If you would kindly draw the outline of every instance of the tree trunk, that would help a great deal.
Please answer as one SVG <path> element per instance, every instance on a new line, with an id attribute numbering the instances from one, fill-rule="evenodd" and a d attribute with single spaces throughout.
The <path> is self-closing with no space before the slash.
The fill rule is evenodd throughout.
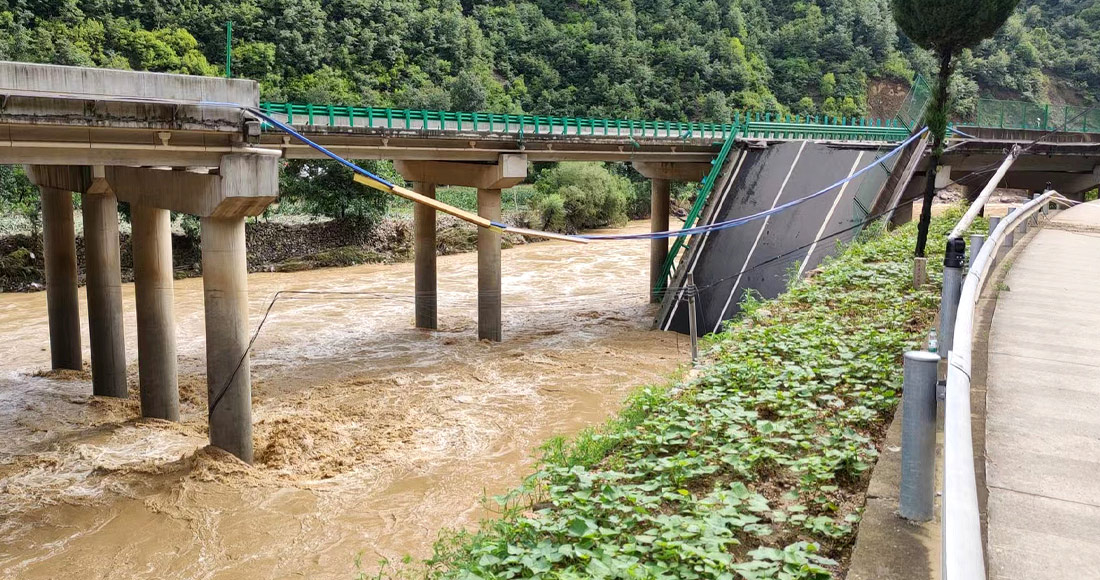
<path id="1" fill-rule="evenodd" d="M 948 89 L 951 73 L 952 49 L 943 49 L 940 59 L 940 67 L 937 80 L 936 90 L 926 118 L 929 130 L 932 134 L 932 151 L 921 213 L 918 226 L 918 235 L 915 252 L 915 257 L 924 257 L 931 217 L 932 204 L 935 194 L 935 181 L 942 154 L 947 121 Z"/>

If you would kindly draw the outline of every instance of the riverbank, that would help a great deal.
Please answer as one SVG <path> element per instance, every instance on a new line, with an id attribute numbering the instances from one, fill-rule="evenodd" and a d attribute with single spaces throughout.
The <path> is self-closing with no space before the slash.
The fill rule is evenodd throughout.
<path id="1" fill-rule="evenodd" d="M 636 391 L 621 413 L 600 429 L 587 431 L 573 441 L 551 440 L 537 472 L 500 502 L 501 518 L 485 521 L 478 530 L 445 535 L 426 564 L 428 576 L 444 578 L 513 577 L 547 574 L 563 577 L 741 578 L 782 578 L 813 580 L 843 577 L 865 500 L 870 471 L 883 442 L 887 423 L 900 400 L 901 353 L 918 345 L 934 319 L 938 293 L 933 284 L 915 291 L 911 285 L 911 254 L 917 233 L 913 223 L 893 233 L 858 242 L 776 300 L 748 302 L 737 322 L 707 340 L 704 359 L 684 382 Z M 933 221 L 928 264 L 939 264 L 943 238 L 957 217 L 957 210 Z M 929 277 L 938 281 L 938 267 Z"/>

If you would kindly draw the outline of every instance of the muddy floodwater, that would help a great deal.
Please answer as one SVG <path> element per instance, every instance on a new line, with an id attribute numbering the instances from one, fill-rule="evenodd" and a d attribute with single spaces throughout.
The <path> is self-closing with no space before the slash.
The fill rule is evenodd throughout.
<path id="1" fill-rule="evenodd" d="M 137 420 L 136 339 L 132 284 L 123 288 L 131 388 L 130 400 L 93 399 L 88 373 L 42 373 L 49 365 L 45 293 L 0 295 L 0 578 L 355 578 L 357 553 L 369 573 L 380 558 L 426 557 L 441 528 L 470 527 L 486 515 L 479 498 L 512 488 L 530 471 L 538 445 L 550 436 L 572 434 L 609 416 L 633 387 L 663 379 L 689 357 L 684 339 L 649 330 L 654 310 L 646 301 L 648 242 L 618 242 L 587 246 L 544 242 L 503 251 L 504 343 L 490 344 L 476 341 L 476 254 L 439 257 L 439 332 L 413 330 L 412 264 L 380 265 L 249 276 L 251 325 L 254 329 L 276 290 L 302 290 L 364 293 L 280 298 L 253 349 L 252 364 L 256 464 L 252 468 L 207 448 L 202 279 L 175 282 L 183 422 Z M 82 344 L 87 357 L 86 317 Z M 644 231 L 637 222 L 626 229 Z"/>

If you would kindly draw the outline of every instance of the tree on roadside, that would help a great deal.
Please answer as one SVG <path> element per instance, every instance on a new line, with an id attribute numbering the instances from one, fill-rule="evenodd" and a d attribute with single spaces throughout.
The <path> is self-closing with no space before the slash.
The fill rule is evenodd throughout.
<path id="1" fill-rule="evenodd" d="M 918 258 L 924 256 L 931 216 L 931 207 L 935 192 L 935 180 L 937 168 L 942 155 L 950 105 L 948 90 L 952 73 L 953 57 L 963 49 L 972 47 L 995 34 L 1013 12 L 1020 0 L 891 0 L 891 8 L 895 21 L 907 37 L 919 46 L 934 51 L 939 61 L 937 81 L 925 117 L 932 139 L 932 155 L 920 219 L 915 254 Z"/>

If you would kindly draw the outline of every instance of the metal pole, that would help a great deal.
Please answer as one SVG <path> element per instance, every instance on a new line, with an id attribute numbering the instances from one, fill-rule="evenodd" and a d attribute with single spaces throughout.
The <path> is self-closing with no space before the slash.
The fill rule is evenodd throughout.
<path id="1" fill-rule="evenodd" d="M 960 238 L 953 238 L 948 240 L 944 259 L 943 284 L 941 295 L 940 316 L 940 324 L 938 340 L 939 347 L 938 351 L 941 357 L 946 359 L 952 347 L 955 322 L 964 276 L 963 267 L 966 249 L 964 240 Z"/>
<path id="2" fill-rule="evenodd" d="M 902 474 L 900 488 L 899 513 L 903 518 L 913 521 L 930 521 L 933 517 L 935 466 L 935 448 L 937 401 L 936 395 L 937 371 L 939 356 L 935 353 L 923 351 L 911 351 L 904 354 L 902 441 Z"/>
<path id="3" fill-rule="evenodd" d="M 970 238 L 970 264 L 972 265 L 975 259 L 980 252 L 985 240 L 985 236 L 980 234 L 972 234 Z"/>
<path id="4" fill-rule="evenodd" d="M 226 78 L 232 78 L 231 66 L 232 54 L 232 21 L 227 21 L 226 26 Z"/>
<path id="5" fill-rule="evenodd" d="M 693 273 L 688 272 L 687 277 L 687 286 L 686 293 L 688 297 L 688 308 L 689 328 L 691 344 L 692 361 L 695 362 L 698 357 L 697 337 L 696 298 L 696 287 L 694 283 Z"/>

